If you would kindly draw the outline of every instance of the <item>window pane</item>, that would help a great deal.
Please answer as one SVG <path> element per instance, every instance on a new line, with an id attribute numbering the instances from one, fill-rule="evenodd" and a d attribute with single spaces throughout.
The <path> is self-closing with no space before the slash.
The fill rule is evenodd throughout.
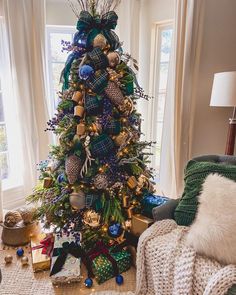
<path id="1" fill-rule="evenodd" d="M 166 93 L 162 93 L 164 94 L 159 94 L 158 97 L 158 102 L 157 117 L 157 122 L 163 122 L 164 117 L 165 101 Z"/>
<path id="2" fill-rule="evenodd" d="M 6 129 L 4 124 L 0 125 L 0 152 L 7 151 L 7 140 L 6 133 Z"/>
<path id="3" fill-rule="evenodd" d="M 4 122 L 5 119 L 4 118 L 3 101 L 2 93 L 0 91 L 0 122 Z"/>
<path id="4" fill-rule="evenodd" d="M 161 62 L 168 62 L 170 58 L 171 46 L 172 33 L 172 29 L 166 29 L 168 30 L 163 30 L 161 33 L 161 59 L 160 57 Z"/>
<path id="5" fill-rule="evenodd" d="M 50 39 L 51 51 L 52 61 L 66 62 L 65 61 L 66 59 L 68 54 L 67 51 L 62 51 L 62 46 L 61 41 L 72 41 L 72 36 L 71 34 L 59 33 L 50 33 Z"/>
<path id="6" fill-rule="evenodd" d="M 9 172 L 8 156 L 8 154 L 6 153 L 0 153 L 0 160 L 1 174 L 1 178 L 4 179 L 8 178 Z"/>
<path id="7" fill-rule="evenodd" d="M 168 68 L 169 64 L 165 62 L 164 63 L 160 63 L 159 81 L 159 91 L 165 91 L 167 86 L 168 72 Z"/>
<path id="8" fill-rule="evenodd" d="M 53 86 L 56 91 L 56 92 L 60 90 L 61 90 L 60 80 L 60 76 L 62 71 L 64 67 L 64 63 L 53 63 L 52 66 L 53 82 Z"/>

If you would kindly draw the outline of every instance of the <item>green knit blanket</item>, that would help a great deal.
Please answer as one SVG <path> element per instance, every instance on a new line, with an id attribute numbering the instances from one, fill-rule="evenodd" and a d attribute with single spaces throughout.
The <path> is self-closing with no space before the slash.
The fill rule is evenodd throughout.
<path id="1" fill-rule="evenodd" d="M 232 180 L 236 181 L 236 165 L 222 164 L 224 163 L 200 162 L 192 160 L 188 162 L 188 163 L 185 169 L 185 186 L 183 194 L 177 207 L 174 214 L 175 220 L 179 225 L 189 226 L 194 220 L 197 211 L 198 205 L 198 197 L 202 189 L 202 185 L 209 174 L 216 173 Z"/>

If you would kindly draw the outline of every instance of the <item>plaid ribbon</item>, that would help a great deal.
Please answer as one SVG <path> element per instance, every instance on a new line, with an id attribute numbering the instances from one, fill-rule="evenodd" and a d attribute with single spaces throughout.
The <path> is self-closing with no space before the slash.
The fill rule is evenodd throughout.
<path id="1" fill-rule="evenodd" d="M 90 60 L 90 64 L 95 70 L 99 69 L 106 68 L 109 64 L 107 57 L 100 48 L 96 47 L 91 52 L 87 53 L 87 55 Z"/>
<path id="2" fill-rule="evenodd" d="M 100 102 L 97 97 L 97 96 L 86 95 L 85 102 L 85 109 L 87 114 L 90 115 L 96 115 L 100 110 L 101 106 Z"/>
<path id="3" fill-rule="evenodd" d="M 107 133 L 112 135 L 116 135 L 120 133 L 121 127 L 120 122 L 117 120 L 111 120 L 106 126 L 105 130 Z"/>
<path id="4" fill-rule="evenodd" d="M 110 45 L 112 50 L 113 50 L 117 49 L 120 45 L 119 39 L 117 35 L 112 31 L 110 31 L 116 28 L 118 18 L 117 14 L 113 11 L 110 11 L 101 16 L 102 17 L 97 16 L 93 17 L 88 11 L 81 11 L 77 24 L 77 29 L 78 29 L 80 33 L 84 31 L 88 33 L 88 44 L 91 44 L 93 39 L 95 38 L 97 34 L 101 33 L 105 36 L 108 41 Z"/>
<path id="5" fill-rule="evenodd" d="M 108 135 L 104 134 L 97 136 L 91 143 L 91 152 L 93 156 L 98 157 L 103 157 L 107 155 L 112 152 L 113 148 L 114 148 L 114 144 L 112 140 Z"/>
<path id="6" fill-rule="evenodd" d="M 108 72 L 107 74 L 106 70 L 100 70 L 102 71 L 98 71 L 90 77 L 91 78 L 87 81 L 87 85 L 94 93 L 101 94 L 106 87 L 108 83 Z"/>

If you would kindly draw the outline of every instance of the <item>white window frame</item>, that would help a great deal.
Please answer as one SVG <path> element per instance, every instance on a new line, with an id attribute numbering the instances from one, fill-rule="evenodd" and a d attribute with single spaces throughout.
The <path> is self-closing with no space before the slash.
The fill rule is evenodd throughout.
<path id="1" fill-rule="evenodd" d="M 55 112 L 56 108 L 54 99 L 54 95 L 53 70 L 53 66 L 52 68 L 53 63 L 57 63 L 52 61 L 50 37 L 50 34 L 55 33 L 60 33 L 69 34 L 73 35 L 76 31 L 76 28 L 73 26 L 67 26 L 51 25 L 47 25 L 46 28 L 46 36 L 47 58 L 48 68 L 47 66 L 48 85 L 48 89 L 50 100 L 49 98 L 48 106 L 50 111 L 50 115 L 53 116 Z M 66 61 L 65 59 L 64 64 Z"/>
<path id="2" fill-rule="evenodd" d="M 156 131 L 156 127 L 157 122 L 156 118 L 158 109 L 158 97 L 161 93 L 166 94 L 166 91 L 160 92 L 159 90 L 160 76 L 159 78 L 160 67 L 161 45 L 161 31 L 171 28 L 173 29 L 173 20 L 171 19 L 160 22 L 153 23 L 152 32 L 151 44 L 150 67 L 150 74 L 149 85 L 150 93 L 153 98 L 150 102 L 148 109 L 148 113 L 150 116 L 150 122 L 151 122 L 148 136 L 154 141 L 157 142 L 158 140 Z M 155 162 L 156 155 L 155 154 L 155 146 L 153 150 L 153 155 L 151 158 L 151 166 L 156 169 L 161 167 L 156 167 Z M 158 176 L 160 171 L 156 171 Z"/>

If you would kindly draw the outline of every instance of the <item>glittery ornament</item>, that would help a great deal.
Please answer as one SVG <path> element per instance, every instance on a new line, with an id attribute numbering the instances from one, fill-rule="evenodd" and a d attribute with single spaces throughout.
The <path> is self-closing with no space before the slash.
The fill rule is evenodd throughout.
<path id="1" fill-rule="evenodd" d="M 122 145 L 126 144 L 127 140 L 129 136 L 128 133 L 124 132 L 122 132 L 114 138 L 114 143 L 118 146 L 124 146 Z"/>
<path id="2" fill-rule="evenodd" d="M 82 80 L 86 80 L 94 74 L 94 70 L 91 66 L 87 65 L 83 65 L 79 70 L 79 76 Z"/>
<path id="3" fill-rule="evenodd" d="M 83 222 L 87 225 L 93 228 L 95 228 L 99 226 L 100 226 L 100 222 L 101 218 L 100 214 L 99 214 L 93 210 L 89 210 L 85 212 L 83 216 Z"/>
<path id="4" fill-rule="evenodd" d="M 85 196 L 84 192 L 80 190 L 81 191 L 71 193 L 69 199 L 71 205 L 73 209 L 78 210 L 83 209 L 85 206 Z"/>
<path id="5" fill-rule="evenodd" d="M 68 156 L 65 162 L 65 169 L 68 180 L 70 184 L 74 184 L 78 179 L 80 174 L 80 171 L 82 167 L 82 162 L 80 158 L 78 156 L 74 155 L 69 155 L 71 156 Z"/>
<path id="6" fill-rule="evenodd" d="M 116 238 L 120 236 L 121 236 L 122 232 L 123 234 L 123 229 L 120 223 L 115 222 L 111 224 L 110 224 L 108 228 L 108 232 L 109 236 L 114 237 L 112 238 Z"/>
<path id="7" fill-rule="evenodd" d="M 12 263 L 13 259 L 13 256 L 9 254 L 5 256 L 4 259 L 6 264 L 8 264 Z"/>
<path id="8" fill-rule="evenodd" d="M 116 276 L 116 282 L 118 285 L 122 285 L 124 281 L 124 280 L 123 276 L 119 274 L 120 275 Z"/>
<path id="9" fill-rule="evenodd" d="M 28 257 L 24 256 L 21 258 L 21 262 L 22 266 L 24 266 L 28 265 L 29 260 Z"/>
<path id="10" fill-rule="evenodd" d="M 109 62 L 109 66 L 112 68 L 116 67 L 120 62 L 120 55 L 116 52 L 112 52 L 108 53 L 107 57 Z"/>
<path id="11" fill-rule="evenodd" d="M 17 211 L 9 211 L 5 216 L 4 225 L 8 227 L 13 227 L 19 222 L 22 220 L 21 214 Z"/>
<path id="12" fill-rule="evenodd" d="M 84 284 L 87 288 L 91 288 L 93 284 L 93 280 L 90 278 L 86 278 L 84 282 Z"/>
<path id="13" fill-rule="evenodd" d="M 102 50 L 106 47 L 107 43 L 107 41 L 105 37 L 103 36 L 105 35 L 99 34 L 94 38 L 93 43 L 93 47 L 98 47 L 102 49 Z"/>
<path id="14" fill-rule="evenodd" d="M 100 190 L 105 189 L 107 188 L 109 183 L 108 184 L 107 176 L 104 174 L 99 174 L 95 176 L 94 179 L 94 184 L 95 188 L 99 189 Z"/>
<path id="15" fill-rule="evenodd" d="M 66 182 L 66 177 L 64 173 L 60 173 L 62 174 L 59 174 L 57 178 L 57 182 L 60 183 Z"/>
<path id="16" fill-rule="evenodd" d="M 124 100 L 124 97 L 119 87 L 115 82 L 109 81 L 107 86 L 104 91 L 107 96 L 111 101 L 114 105 L 119 106 L 117 105 L 123 104 Z"/>
<path id="17" fill-rule="evenodd" d="M 24 255 L 24 251 L 23 248 L 18 248 L 16 252 L 16 253 L 18 257 L 22 257 Z"/>

